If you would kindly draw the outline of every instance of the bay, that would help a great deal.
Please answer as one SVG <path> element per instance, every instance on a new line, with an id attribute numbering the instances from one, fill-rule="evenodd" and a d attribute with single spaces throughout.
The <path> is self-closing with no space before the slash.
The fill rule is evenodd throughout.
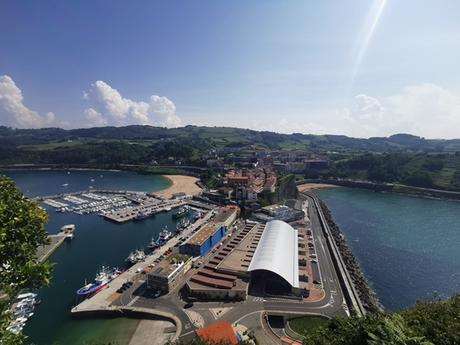
<path id="1" fill-rule="evenodd" d="M 339 187 L 321 190 L 315 192 L 329 207 L 336 222 L 340 227 L 360 265 L 361 269 L 375 291 L 386 310 L 396 310 L 413 305 L 417 299 L 423 299 L 438 295 L 442 297 L 449 297 L 460 290 L 460 202 L 422 198 L 386 193 L 379 193 L 366 190 Z"/>

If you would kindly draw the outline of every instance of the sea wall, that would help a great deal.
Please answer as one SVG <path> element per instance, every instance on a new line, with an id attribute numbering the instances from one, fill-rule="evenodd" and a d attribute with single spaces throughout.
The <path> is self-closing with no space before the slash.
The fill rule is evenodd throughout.
<path id="1" fill-rule="evenodd" d="M 334 240 L 343 260 L 364 308 L 369 312 L 374 312 L 382 310 L 383 308 L 379 302 L 375 292 L 370 287 L 367 281 L 361 271 L 358 263 L 347 243 L 345 238 L 340 229 L 333 219 L 331 212 L 325 203 L 320 200 L 320 206 L 327 222 Z"/>
<path id="2" fill-rule="evenodd" d="M 321 178 L 316 179 L 309 179 L 297 180 L 296 183 L 298 185 L 306 183 L 315 183 L 328 184 L 347 187 L 368 189 L 379 192 L 390 192 L 420 197 L 437 198 L 456 200 L 460 200 L 460 192 L 447 190 L 427 188 L 411 186 L 394 183 L 381 183 L 369 181 L 357 181 L 345 179 Z"/>

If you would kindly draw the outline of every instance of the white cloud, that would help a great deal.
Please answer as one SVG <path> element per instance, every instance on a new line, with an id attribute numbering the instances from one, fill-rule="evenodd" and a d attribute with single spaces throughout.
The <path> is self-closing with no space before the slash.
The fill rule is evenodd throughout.
<path id="1" fill-rule="evenodd" d="M 94 126 L 103 126 L 107 125 L 107 120 L 103 118 L 102 114 L 91 108 L 84 110 L 85 116 L 86 118 L 89 123 Z"/>
<path id="2" fill-rule="evenodd" d="M 147 102 L 143 101 L 134 101 L 127 98 L 123 98 L 119 92 L 103 81 L 99 80 L 92 84 L 90 90 L 84 93 L 84 98 L 90 102 L 91 107 L 85 110 L 85 114 L 89 126 L 100 126 L 110 124 L 117 125 L 140 124 L 144 124 L 169 127 L 176 127 L 181 124 L 181 120 L 176 114 L 176 108 L 174 103 L 166 97 L 162 96 L 152 95 Z"/>
<path id="3" fill-rule="evenodd" d="M 55 113 L 49 112 L 44 115 L 41 115 L 37 112 L 30 109 L 24 105 L 22 91 L 17 86 L 12 78 L 6 75 L 0 76 L 0 106 L 1 124 L 4 125 L 21 128 L 38 128 L 52 125 L 55 121 Z"/>
<path id="4" fill-rule="evenodd" d="M 460 138 L 460 97 L 451 91 L 434 84 L 425 83 L 419 85 L 409 86 L 403 89 L 400 93 L 382 98 L 380 102 L 375 98 L 365 95 L 356 96 L 352 107 L 344 109 L 342 113 L 342 118 L 339 122 L 343 127 L 342 131 L 356 136 L 363 137 L 378 135 L 388 135 L 403 132 L 419 135 L 431 138 Z"/>
<path id="5" fill-rule="evenodd" d="M 248 120 L 244 126 L 257 130 L 266 130 L 287 133 L 297 132 L 319 134 L 339 134 L 365 138 L 375 136 L 387 136 L 403 132 L 430 138 L 460 138 L 460 94 L 434 84 L 424 83 L 403 88 L 400 92 L 392 95 L 378 98 L 363 94 L 355 96 L 348 107 L 335 109 L 331 108 L 313 109 L 306 111 L 299 111 L 295 114 L 283 114 L 273 113 L 266 116 L 262 121 L 260 118 Z M 224 118 L 232 119 L 231 115 Z"/>

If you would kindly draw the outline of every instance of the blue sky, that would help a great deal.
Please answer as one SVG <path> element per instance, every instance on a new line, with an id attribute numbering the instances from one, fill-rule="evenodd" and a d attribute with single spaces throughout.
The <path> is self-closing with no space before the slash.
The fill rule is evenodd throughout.
<path id="1" fill-rule="evenodd" d="M 389 0 L 313 1 L 96 1 L 3 1 L 0 5 L 0 124 L 16 127 L 62 126 L 67 128 L 140 123 L 167 126 L 194 124 L 216 126 L 221 125 L 289 132 L 346 134 L 361 137 L 407 132 L 428 137 L 460 137 L 460 93 L 458 65 L 460 58 L 460 1 Z"/>

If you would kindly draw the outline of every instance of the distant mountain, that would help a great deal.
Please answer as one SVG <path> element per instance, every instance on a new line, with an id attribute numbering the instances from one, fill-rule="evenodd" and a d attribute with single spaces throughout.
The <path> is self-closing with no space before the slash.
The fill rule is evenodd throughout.
<path id="1" fill-rule="evenodd" d="M 188 126 L 177 128 L 166 128 L 149 126 L 134 125 L 122 127 L 98 127 L 66 130 L 58 128 L 28 129 L 16 129 L 0 126 L 0 144 L 12 147 L 43 144 L 52 142 L 76 140 L 108 140 L 149 141 L 153 142 L 173 140 L 183 142 L 194 140 L 204 140 L 211 146 L 217 147 L 257 145 L 271 149 L 306 149 L 318 151 L 357 151 L 390 152 L 406 151 L 447 152 L 460 151 L 460 139 L 447 140 L 437 139 L 428 139 L 408 134 L 396 134 L 389 137 L 373 137 L 366 139 L 349 137 L 344 135 L 317 135 L 296 133 L 292 134 L 283 134 L 271 132 L 228 127 L 216 127 Z"/>

